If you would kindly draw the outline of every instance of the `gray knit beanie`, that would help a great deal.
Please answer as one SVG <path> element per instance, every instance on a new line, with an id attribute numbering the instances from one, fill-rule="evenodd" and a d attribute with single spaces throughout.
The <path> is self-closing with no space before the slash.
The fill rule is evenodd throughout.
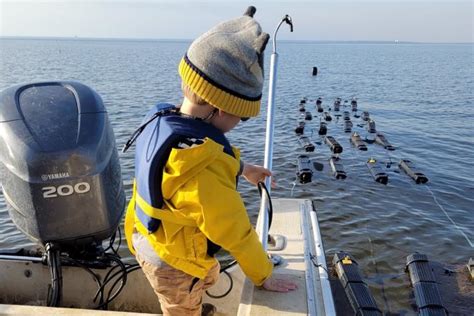
<path id="1" fill-rule="evenodd" d="M 253 16 L 256 10 L 254 7 L 249 7 L 244 16 L 221 23 L 211 29 L 196 39 L 191 45 L 179 65 L 179 73 L 184 83 L 189 86 L 192 91 L 208 103 L 228 113 L 241 117 L 250 117 L 257 116 L 259 112 L 263 85 L 263 52 L 269 39 L 269 35 L 261 30 L 259 23 L 254 20 Z"/>

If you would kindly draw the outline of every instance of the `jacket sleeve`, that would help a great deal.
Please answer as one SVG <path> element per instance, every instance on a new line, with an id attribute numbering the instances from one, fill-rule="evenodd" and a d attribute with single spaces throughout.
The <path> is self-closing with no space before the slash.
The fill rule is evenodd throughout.
<path id="1" fill-rule="evenodd" d="M 235 186 L 235 181 L 231 181 L 223 174 L 219 175 L 220 168 L 206 168 L 187 184 L 194 188 L 187 191 L 186 201 L 193 201 L 191 215 L 196 221 L 199 228 L 209 240 L 231 253 L 240 265 L 243 271 L 255 285 L 260 286 L 272 273 L 273 265 L 268 258 L 250 222 L 244 205 L 240 195 Z"/>

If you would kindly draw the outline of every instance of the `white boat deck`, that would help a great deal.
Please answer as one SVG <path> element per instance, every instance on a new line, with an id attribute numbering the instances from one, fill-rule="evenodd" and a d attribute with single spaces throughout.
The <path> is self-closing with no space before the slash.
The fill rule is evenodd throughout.
<path id="1" fill-rule="evenodd" d="M 282 235 L 287 238 L 287 247 L 280 251 L 275 251 L 271 253 L 281 256 L 283 260 L 282 264 L 274 268 L 274 273 L 290 279 L 298 284 L 298 289 L 287 293 L 278 293 L 257 289 L 247 280 L 240 305 L 239 316 L 250 315 L 324 315 L 324 305 L 319 274 L 309 259 L 309 252 L 314 253 L 311 236 L 306 235 L 311 231 L 309 224 L 309 213 L 312 208 L 310 201 L 293 199 L 273 199 L 274 214 L 270 233 Z"/>

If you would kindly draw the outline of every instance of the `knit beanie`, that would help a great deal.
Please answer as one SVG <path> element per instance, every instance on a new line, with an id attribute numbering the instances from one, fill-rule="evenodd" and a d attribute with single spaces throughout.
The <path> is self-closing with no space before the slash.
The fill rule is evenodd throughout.
<path id="1" fill-rule="evenodd" d="M 261 31 L 261 26 L 252 18 L 256 10 L 254 7 L 249 7 L 244 16 L 220 23 L 196 39 L 191 45 L 179 64 L 179 73 L 184 83 L 197 95 L 213 106 L 231 114 L 241 117 L 253 117 L 259 115 L 263 84 L 263 52 L 269 39 L 269 35 Z"/>

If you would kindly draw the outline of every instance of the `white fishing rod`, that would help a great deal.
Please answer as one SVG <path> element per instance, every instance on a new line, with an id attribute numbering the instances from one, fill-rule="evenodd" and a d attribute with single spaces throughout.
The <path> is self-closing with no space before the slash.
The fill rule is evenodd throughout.
<path id="1" fill-rule="evenodd" d="M 274 121 L 275 96 L 277 72 L 278 54 L 276 51 L 276 36 L 279 29 L 285 21 L 290 27 L 290 31 L 293 32 L 293 26 L 291 17 L 289 15 L 285 15 L 279 23 L 273 34 L 273 51 L 271 56 L 269 84 L 269 91 L 267 112 L 266 133 L 264 167 L 271 171 L 272 169 L 273 147 Z M 271 178 L 266 176 L 265 185 L 268 191 L 268 196 L 262 192 L 262 196 L 257 225 L 257 230 L 262 244 L 265 250 L 267 249 L 269 216 L 269 197 L 271 189 Z"/>

